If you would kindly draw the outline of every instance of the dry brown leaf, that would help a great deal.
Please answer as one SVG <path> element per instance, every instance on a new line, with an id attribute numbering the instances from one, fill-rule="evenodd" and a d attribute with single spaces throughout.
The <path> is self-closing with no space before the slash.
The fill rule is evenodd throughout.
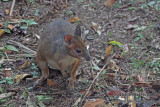
<path id="1" fill-rule="evenodd" d="M 73 23 L 78 21 L 82 22 L 83 21 L 79 18 L 75 16 L 76 17 L 73 17 L 70 19 L 69 20 L 70 23 Z"/>
<path id="2" fill-rule="evenodd" d="M 8 28 L 11 30 L 15 29 L 14 28 L 14 26 L 9 24 L 8 23 Z"/>
<path id="3" fill-rule="evenodd" d="M 115 1 L 116 0 L 109 0 L 107 1 L 103 4 L 107 7 L 109 7 L 113 6 L 113 5 Z"/>
<path id="4" fill-rule="evenodd" d="M 105 54 L 107 58 L 111 53 L 112 47 L 112 46 L 113 45 L 111 45 L 107 47 L 105 51 Z"/>
<path id="5" fill-rule="evenodd" d="M 26 62 L 19 67 L 19 69 L 23 69 L 24 68 L 30 64 L 30 61 L 27 60 Z"/>
<path id="6" fill-rule="evenodd" d="M 102 31 L 101 29 L 103 28 L 98 24 L 93 22 L 91 24 L 91 28 L 92 28 L 99 34 L 97 35 L 101 35 Z"/>
<path id="7" fill-rule="evenodd" d="M 63 5 L 65 9 L 68 5 L 67 4 L 63 4 Z"/>
<path id="8" fill-rule="evenodd" d="M 57 83 L 52 81 L 48 79 L 47 79 L 47 83 L 50 87 L 51 86 L 56 84 Z"/>
<path id="9" fill-rule="evenodd" d="M 2 36 L 5 32 L 5 30 L 4 29 L 0 29 L 0 36 Z"/>
<path id="10" fill-rule="evenodd" d="M 32 77 L 32 75 L 28 74 L 19 74 L 21 75 L 16 75 L 13 81 L 17 83 L 18 83 L 23 79 L 26 77 Z"/>
<path id="11" fill-rule="evenodd" d="M 9 8 L 5 10 L 5 14 L 9 15 L 10 11 L 10 6 Z"/>
<path id="12" fill-rule="evenodd" d="M 84 104 L 84 106 L 82 107 L 94 107 L 99 106 L 103 104 L 104 104 L 104 100 L 102 99 L 96 99 L 88 101 Z"/>
<path id="13" fill-rule="evenodd" d="M 138 87 L 150 87 L 151 82 L 133 82 L 132 85 Z"/>
<path id="14" fill-rule="evenodd" d="M 88 97 L 88 96 L 92 95 L 93 91 L 93 86 L 89 91 L 86 96 Z M 85 93 L 87 91 L 83 89 L 83 90 L 80 91 L 80 93 Z"/>
<path id="15" fill-rule="evenodd" d="M 135 104 L 134 96 L 130 95 L 132 96 L 128 96 L 128 102 L 129 100 L 128 107 L 136 107 L 136 102 Z"/>
<path id="16" fill-rule="evenodd" d="M 4 70 L 4 74 L 6 77 L 10 77 L 11 79 L 11 68 L 6 69 Z"/>
<path id="17" fill-rule="evenodd" d="M 116 62 L 114 60 L 110 60 L 110 69 L 117 72 L 118 71 L 122 72 L 121 68 L 117 65 L 116 66 Z"/>

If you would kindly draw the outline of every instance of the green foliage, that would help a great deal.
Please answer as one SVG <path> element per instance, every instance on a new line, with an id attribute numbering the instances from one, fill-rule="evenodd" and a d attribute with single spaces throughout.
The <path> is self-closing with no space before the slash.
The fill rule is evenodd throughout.
<path id="1" fill-rule="evenodd" d="M 39 24 L 35 22 L 34 19 L 26 20 L 22 19 L 21 22 L 24 23 L 24 24 L 19 27 L 22 29 L 27 29 L 29 26 Z"/>
<path id="2" fill-rule="evenodd" d="M 0 86 L 0 92 L 3 92 L 3 90 Z"/>
<path id="3" fill-rule="evenodd" d="M 39 12 L 36 8 L 35 15 L 36 16 L 40 15 L 39 14 Z"/>
<path id="4" fill-rule="evenodd" d="M 5 98 L 6 99 L 2 99 L 1 98 L 0 103 L 6 102 L 7 99 Z"/>
<path id="5" fill-rule="evenodd" d="M 42 95 L 38 95 L 40 96 L 36 96 L 38 97 L 38 101 L 40 102 L 44 102 L 42 101 L 45 100 L 55 99 L 53 98 Z"/>
<path id="6" fill-rule="evenodd" d="M 77 3 L 80 3 L 84 1 L 85 0 L 76 0 Z"/>
<path id="7" fill-rule="evenodd" d="M 123 46 L 123 44 L 119 42 L 115 41 L 111 41 L 107 44 L 115 45 L 119 46 L 121 49 Z"/>
<path id="8" fill-rule="evenodd" d="M 1 0 L 5 2 L 11 1 L 9 0 Z"/>
<path id="9" fill-rule="evenodd" d="M 159 71 L 160 67 L 160 58 L 158 59 L 159 58 L 154 58 L 153 60 L 148 62 L 147 65 L 148 66 L 154 70 L 152 71 Z"/>
<path id="10" fill-rule="evenodd" d="M 8 21 L 5 21 L 4 26 L 5 24 L 5 32 L 7 33 L 11 33 L 10 29 L 8 27 Z"/>
<path id="11" fill-rule="evenodd" d="M 12 79 L 14 78 L 8 78 L 8 77 L 5 79 L 0 81 L 0 83 L 4 83 L 13 84 L 14 83 Z"/>
<path id="12" fill-rule="evenodd" d="M 73 11 L 67 11 L 66 13 L 69 17 L 69 15 L 73 15 Z"/>
<path id="13" fill-rule="evenodd" d="M 147 8 L 151 7 L 157 10 L 160 10 L 160 1 L 159 0 L 156 0 L 152 1 L 147 2 L 149 3 L 143 4 L 141 6 L 141 8 L 144 9 L 149 9 Z"/>
<path id="14" fill-rule="evenodd" d="M 5 49 L 7 50 L 16 51 L 14 52 L 19 52 L 19 50 L 17 48 L 12 45 L 5 45 Z"/>
<path id="15" fill-rule="evenodd" d="M 133 63 L 130 63 L 131 65 L 137 69 L 140 68 L 138 69 L 142 69 L 142 68 L 145 64 L 142 60 L 134 59 L 136 58 L 131 58 L 131 62 Z"/>
<path id="16" fill-rule="evenodd" d="M 34 4 L 35 2 L 35 0 L 27 0 L 28 4 Z"/>
<path id="17" fill-rule="evenodd" d="M 141 39 L 144 39 L 144 37 L 140 32 L 139 34 L 138 32 L 137 37 L 134 38 L 134 41 L 137 41 Z"/>
<path id="18" fill-rule="evenodd" d="M 111 32 L 108 32 L 107 36 L 110 38 L 111 36 Z"/>
<path id="19" fill-rule="evenodd" d="M 24 99 L 28 98 L 27 97 L 27 93 L 24 91 L 22 94 Z"/>

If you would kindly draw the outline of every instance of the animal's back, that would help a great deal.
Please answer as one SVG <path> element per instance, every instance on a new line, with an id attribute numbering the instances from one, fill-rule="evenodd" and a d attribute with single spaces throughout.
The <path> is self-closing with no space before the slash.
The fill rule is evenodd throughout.
<path id="1" fill-rule="evenodd" d="M 41 35 L 41 39 L 45 39 L 47 38 L 50 42 L 51 40 L 54 41 L 58 39 L 63 39 L 65 35 L 74 35 L 74 26 L 72 24 L 65 20 L 60 19 L 56 19 L 48 25 L 46 29 L 45 27 L 45 29 L 42 33 Z"/>

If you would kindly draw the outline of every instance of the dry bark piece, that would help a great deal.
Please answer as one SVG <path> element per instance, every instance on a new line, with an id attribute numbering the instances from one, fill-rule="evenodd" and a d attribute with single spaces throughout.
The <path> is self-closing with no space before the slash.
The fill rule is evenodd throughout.
<path id="1" fill-rule="evenodd" d="M 19 69 L 23 69 L 24 68 L 30 64 L 30 61 L 27 61 L 19 67 Z"/>
<path id="2" fill-rule="evenodd" d="M 47 79 L 47 83 L 50 87 L 51 86 L 56 84 L 57 83 L 52 81 L 48 79 Z"/>
<path id="3" fill-rule="evenodd" d="M 109 7 L 113 6 L 113 5 L 115 1 L 116 0 L 109 0 L 107 1 L 103 4 L 107 7 Z"/>
<path id="4" fill-rule="evenodd" d="M 76 17 L 73 17 L 70 19 L 69 20 L 70 23 L 73 23 L 78 21 L 82 22 L 83 21 L 79 18 L 75 16 Z"/>
<path id="5" fill-rule="evenodd" d="M 83 107 L 94 107 L 99 106 L 103 104 L 104 104 L 104 100 L 102 99 L 94 99 L 87 101 L 84 105 Z"/>

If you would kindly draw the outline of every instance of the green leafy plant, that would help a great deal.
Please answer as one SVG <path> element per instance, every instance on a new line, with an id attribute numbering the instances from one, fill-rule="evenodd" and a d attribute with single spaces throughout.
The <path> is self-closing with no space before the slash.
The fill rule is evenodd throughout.
<path id="1" fill-rule="evenodd" d="M 3 90 L 0 86 L 0 92 L 3 92 Z"/>
<path id="2" fill-rule="evenodd" d="M 131 58 L 132 63 L 130 63 L 131 65 L 137 69 L 142 69 L 142 67 L 146 64 L 141 60 L 133 58 Z"/>
<path id="3" fill-rule="evenodd" d="M 160 67 L 160 58 L 155 58 L 151 61 L 147 63 L 149 64 L 147 64 L 151 69 L 152 67 L 153 71 L 159 71 Z"/>
<path id="4" fill-rule="evenodd" d="M 134 38 L 134 41 L 138 41 L 140 39 L 144 39 L 144 37 L 140 32 L 139 34 L 138 32 L 137 37 Z"/>
<path id="5" fill-rule="evenodd" d="M 73 11 L 67 11 L 66 13 L 69 17 L 69 15 L 73 15 Z"/>
<path id="6" fill-rule="evenodd" d="M 5 46 L 4 50 L 9 50 L 17 52 L 19 52 L 19 50 L 15 47 L 12 45 L 5 45 L 4 48 Z"/>
<path id="7" fill-rule="evenodd" d="M 35 22 L 34 19 L 26 20 L 25 21 L 24 19 L 20 21 L 23 23 L 20 27 L 22 29 L 27 29 L 29 26 L 39 24 Z"/>
<path id="8" fill-rule="evenodd" d="M 43 100 L 55 99 L 53 98 L 42 95 L 38 95 L 40 96 L 36 96 L 38 97 L 38 101 L 41 102 L 43 102 Z"/>
<path id="9" fill-rule="evenodd" d="M 111 41 L 107 44 L 115 45 L 119 46 L 121 49 L 123 46 L 123 44 L 119 42 L 115 41 Z"/>
<path id="10" fill-rule="evenodd" d="M 22 94 L 24 99 L 28 98 L 27 97 L 27 94 L 24 90 Z"/>
<path id="11" fill-rule="evenodd" d="M 5 23 L 5 32 L 7 33 L 11 33 L 10 29 L 8 27 L 8 21 L 5 21 L 4 25 Z"/>
<path id="12" fill-rule="evenodd" d="M 13 84 L 14 83 L 12 79 L 14 78 L 10 78 L 6 77 L 6 79 L 0 81 L 0 83 L 4 83 Z"/>

